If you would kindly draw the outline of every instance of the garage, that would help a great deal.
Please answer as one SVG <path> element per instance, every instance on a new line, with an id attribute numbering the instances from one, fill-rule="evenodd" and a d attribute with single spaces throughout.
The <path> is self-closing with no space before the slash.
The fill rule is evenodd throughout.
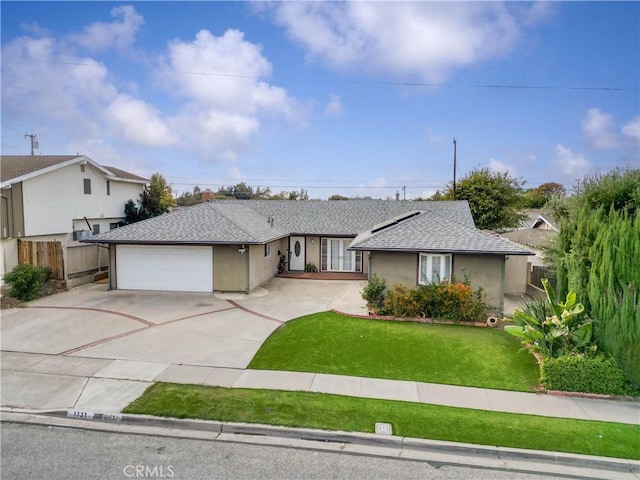
<path id="1" fill-rule="evenodd" d="M 146 290 L 169 291 L 205 292 L 213 292 L 213 248 L 209 246 L 194 246 L 126 245 L 116 245 L 116 254 L 117 288 L 124 290 Z"/>

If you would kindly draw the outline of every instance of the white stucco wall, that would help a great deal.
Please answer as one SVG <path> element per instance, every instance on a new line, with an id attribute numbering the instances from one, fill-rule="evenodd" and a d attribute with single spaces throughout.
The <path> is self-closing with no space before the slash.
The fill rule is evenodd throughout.
<path id="1" fill-rule="evenodd" d="M 124 205 L 128 199 L 138 200 L 143 188 L 141 184 L 110 180 L 110 195 L 107 195 L 106 178 L 103 173 L 89 164 L 85 165 L 85 172 L 81 172 L 81 165 L 74 164 L 63 168 L 23 181 L 23 193 L 25 228 L 24 236 L 68 233 L 73 231 L 74 220 L 81 220 L 86 216 L 92 223 L 101 223 L 101 232 L 108 231 L 109 222 L 124 218 Z M 91 194 L 84 194 L 84 178 L 91 179 Z"/>

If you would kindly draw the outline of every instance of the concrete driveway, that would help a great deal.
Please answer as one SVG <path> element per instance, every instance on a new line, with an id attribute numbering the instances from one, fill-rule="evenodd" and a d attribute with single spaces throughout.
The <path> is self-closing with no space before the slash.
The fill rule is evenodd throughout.
<path id="1" fill-rule="evenodd" d="M 3 310 L 1 325 L 2 333 L 1 346 L 3 351 L 37 353 L 110 359 L 115 359 L 235 368 L 245 368 L 265 339 L 282 323 L 296 317 L 337 307 L 358 311 L 365 308 L 359 296 L 360 282 L 300 280 L 275 278 L 251 294 L 218 294 L 167 292 L 110 291 L 105 284 L 91 284 L 32 302 L 26 309 Z"/>
<path id="2" fill-rule="evenodd" d="M 2 375 L 2 405 L 37 408 L 72 407 L 87 402 L 100 405 L 100 397 L 120 380 L 118 388 L 124 389 L 123 405 L 137 396 L 154 380 L 177 381 L 176 375 L 200 375 L 205 367 L 215 367 L 218 375 L 214 382 L 226 384 L 240 374 L 269 335 L 284 322 L 299 316 L 335 308 L 355 313 L 364 313 L 364 303 L 360 297 L 360 282 L 305 280 L 275 278 L 251 294 L 219 294 L 164 292 L 109 291 L 106 284 L 92 284 L 31 302 L 27 308 L 2 311 L 1 323 Z"/>

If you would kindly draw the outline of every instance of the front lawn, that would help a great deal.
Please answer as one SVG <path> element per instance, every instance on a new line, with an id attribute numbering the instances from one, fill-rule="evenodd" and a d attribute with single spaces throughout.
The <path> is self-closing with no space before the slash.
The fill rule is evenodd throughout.
<path id="1" fill-rule="evenodd" d="M 324 312 L 293 320 L 278 328 L 266 341 L 250 363 L 249 368 L 258 369 L 300 371 L 426 382 L 519 391 L 533 391 L 537 387 L 539 372 L 534 358 L 527 351 L 521 351 L 521 346 L 515 338 L 498 329 L 450 325 L 438 325 L 353 318 L 330 312 Z"/>
<path id="2" fill-rule="evenodd" d="M 270 390 L 233 389 L 188 385 L 156 383 L 122 412 L 127 413 L 236 422 L 254 423 L 348 431 L 373 432 L 375 423 L 379 421 L 392 423 L 394 435 L 487 445 L 565 452 L 633 459 L 640 459 L 640 452 L 637 447 L 640 427 L 632 425 L 493 412 L 406 402 L 370 399 L 313 393 Z"/>

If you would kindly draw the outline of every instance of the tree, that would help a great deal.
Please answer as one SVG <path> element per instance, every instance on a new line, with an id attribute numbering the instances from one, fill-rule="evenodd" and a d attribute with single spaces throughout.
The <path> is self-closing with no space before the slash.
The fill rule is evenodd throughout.
<path id="1" fill-rule="evenodd" d="M 430 197 L 429 196 L 428 200 L 439 201 L 451 200 L 451 190 L 449 187 L 449 190 L 442 193 L 438 190 Z"/>
<path id="2" fill-rule="evenodd" d="M 468 200 L 476 227 L 480 229 L 499 230 L 518 226 L 526 216 L 518 211 L 524 181 L 512 177 L 506 172 L 494 172 L 486 168 L 473 170 L 456 184 L 455 193 L 455 200 Z M 450 185 L 442 198 L 452 199 L 452 190 Z"/>
<path id="3" fill-rule="evenodd" d="M 184 192 L 176 198 L 176 204 L 179 206 L 190 206 L 198 204 L 202 202 L 202 193 L 200 187 L 196 185 L 193 188 L 192 192 Z"/>
<path id="4" fill-rule="evenodd" d="M 563 197 L 567 194 L 564 186 L 555 182 L 547 182 L 534 189 L 530 189 L 525 192 L 523 196 L 523 208 L 541 208 L 546 205 L 549 200 L 553 197 Z"/>
<path id="5" fill-rule="evenodd" d="M 132 223 L 160 215 L 169 211 L 170 207 L 175 206 L 170 185 L 166 181 L 164 177 L 159 173 L 154 173 L 151 177 L 149 184 L 144 187 L 139 199 L 138 206 L 131 198 L 125 205 L 125 217 L 127 223 Z"/>

